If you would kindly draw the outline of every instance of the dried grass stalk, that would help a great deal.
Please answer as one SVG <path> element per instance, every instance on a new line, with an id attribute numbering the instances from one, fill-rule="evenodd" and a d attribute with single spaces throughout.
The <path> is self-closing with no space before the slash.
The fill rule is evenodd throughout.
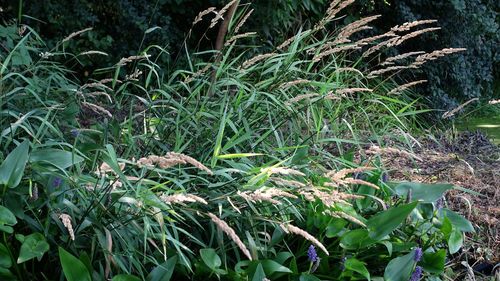
<path id="1" fill-rule="evenodd" d="M 208 64 L 203 67 L 203 68 L 199 70 L 191 76 L 185 77 L 187 78 L 183 81 L 186 83 L 189 83 L 194 80 L 194 79 L 199 77 L 208 71 L 212 66 L 212 64 Z"/>
<path id="2" fill-rule="evenodd" d="M 365 224 L 361 221 L 353 216 L 346 213 L 337 211 L 325 210 L 323 213 L 327 215 L 329 215 L 336 218 L 343 218 L 347 220 L 362 226 L 366 228 L 366 224 Z"/>
<path id="3" fill-rule="evenodd" d="M 469 104 L 475 101 L 476 101 L 480 100 L 478 98 L 474 98 L 460 105 L 454 109 L 450 111 L 445 112 L 442 116 L 442 120 L 443 119 L 449 118 L 453 116 L 458 112 L 468 105 Z"/>
<path id="4" fill-rule="evenodd" d="M 391 31 L 396 32 L 402 32 L 409 31 L 411 28 L 426 24 L 436 23 L 438 21 L 436 20 L 420 20 L 416 21 L 403 23 L 402 25 L 393 26 L 395 27 L 391 28 Z"/>
<path id="5" fill-rule="evenodd" d="M 238 33 L 241 28 L 248 19 L 250 16 L 254 11 L 254 9 L 251 9 L 239 22 L 234 31 L 235 34 Z"/>
<path id="6" fill-rule="evenodd" d="M 392 66 L 382 69 L 377 70 L 370 72 L 367 76 L 367 78 L 373 78 L 385 73 L 394 71 L 398 71 L 408 69 L 414 69 L 418 68 L 416 65 L 412 64 L 413 65 L 401 66 Z"/>
<path id="7" fill-rule="evenodd" d="M 142 55 L 130 56 L 126 58 L 121 58 L 119 62 L 116 64 L 119 66 L 124 66 L 128 63 L 138 60 L 145 59 L 147 59 L 152 56 L 151 55 L 146 54 Z"/>
<path id="8" fill-rule="evenodd" d="M 426 53 L 422 51 L 416 51 L 414 52 L 409 52 L 405 53 L 395 56 L 387 58 L 384 62 L 380 64 L 381 66 L 390 65 L 394 64 L 394 62 L 405 59 L 412 56 L 424 54 Z"/>
<path id="9" fill-rule="evenodd" d="M 165 203 L 170 204 L 179 203 L 190 202 L 195 203 L 193 202 L 198 202 L 206 205 L 208 204 L 206 200 L 198 196 L 191 194 L 179 194 L 169 195 L 163 194 L 158 198 Z"/>
<path id="10" fill-rule="evenodd" d="M 426 33 L 442 29 L 439 27 L 434 27 L 432 28 L 428 28 L 412 32 L 401 37 L 397 40 L 388 44 L 387 47 L 392 47 L 397 46 L 410 39 L 414 38 L 423 34 Z"/>
<path id="11" fill-rule="evenodd" d="M 220 230 L 227 234 L 230 238 L 240 249 L 249 260 L 253 260 L 248 249 L 237 235 L 233 229 L 224 221 L 220 219 L 212 213 L 208 213 L 208 215 L 211 219 L 217 226 Z"/>
<path id="12" fill-rule="evenodd" d="M 297 102 L 302 100 L 304 99 L 308 99 L 310 98 L 319 96 L 319 94 L 313 93 L 308 93 L 310 94 L 305 94 L 299 95 L 287 101 L 286 104 L 290 105 Z"/>
<path id="13" fill-rule="evenodd" d="M 365 153 L 370 154 L 387 154 L 398 155 L 402 157 L 414 158 L 415 159 L 420 161 L 424 161 L 419 157 L 414 154 L 407 151 L 402 150 L 395 148 L 386 147 L 382 148 L 378 146 L 374 145 L 372 145 L 369 149 L 365 151 Z"/>
<path id="14" fill-rule="evenodd" d="M 249 59 L 244 62 L 243 61 L 242 68 L 244 69 L 249 67 L 260 61 L 273 56 L 277 54 L 275 53 L 266 53 L 268 54 L 263 54 L 252 57 L 254 58 Z"/>
<path id="15" fill-rule="evenodd" d="M 305 176 L 305 174 L 297 170 L 292 169 L 288 168 L 280 167 L 272 167 L 268 168 L 265 168 L 264 171 L 271 175 L 275 174 L 286 175 Z"/>
<path id="16" fill-rule="evenodd" d="M 64 213 L 59 215 L 59 218 L 62 222 L 64 226 L 67 230 L 70 236 L 71 240 L 75 241 L 75 236 L 72 224 L 72 219 L 70 215 Z"/>
<path id="17" fill-rule="evenodd" d="M 342 186 L 346 186 L 349 184 L 361 184 L 366 185 L 375 189 L 380 189 L 377 185 L 371 183 L 363 180 L 351 178 L 347 178 L 347 175 L 351 173 L 357 173 L 374 169 L 370 167 L 358 167 L 360 168 L 348 169 L 343 169 L 339 171 L 332 171 L 325 173 L 325 177 L 329 178 L 332 181 L 329 183 L 325 183 L 325 186 L 335 187 Z"/>
<path id="18" fill-rule="evenodd" d="M 108 54 L 104 52 L 100 51 L 92 50 L 88 51 L 82 52 L 78 55 L 99 55 L 108 56 Z"/>
<path id="19" fill-rule="evenodd" d="M 210 7 L 205 10 L 200 12 L 195 18 L 192 23 L 192 27 L 193 26 L 200 22 L 204 16 L 209 14 L 215 11 L 217 9 L 214 7 Z"/>
<path id="20" fill-rule="evenodd" d="M 295 85 L 302 84 L 310 83 L 312 82 L 311 80 L 303 79 L 297 79 L 297 80 L 286 82 L 280 85 L 279 87 L 282 88 L 286 89 Z"/>
<path id="21" fill-rule="evenodd" d="M 263 201 L 272 203 L 277 205 L 281 203 L 280 201 L 275 199 L 274 197 L 283 198 L 285 197 L 295 199 L 298 197 L 281 189 L 275 188 L 268 188 L 264 187 L 259 189 L 252 192 L 248 191 L 242 192 L 238 191 L 238 195 L 247 200 L 251 202 L 263 202 Z"/>
<path id="22" fill-rule="evenodd" d="M 491 105 L 498 104 L 500 103 L 500 99 L 498 100 L 491 100 L 487 103 Z"/>
<path id="23" fill-rule="evenodd" d="M 348 50 L 354 50 L 361 49 L 361 47 L 356 44 L 349 44 L 351 45 L 346 45 L 329 49 L 318 54 L 314 57 L 313 56 L 313 61 L 315 62 L 319 62 L 322 58 L 330 55 Z"/>
<path id="24" fill-rule="evenodd" d="M 351 67 L 343 67 L 341 68 L 337 68 L 336 71 L 341 72 L 355 72 L 361 76 L 364 76 L 364 74 L 359 70 L 355 68 Z"/>
<path id="25" fill-rule="evenodd" d="M 112 114 L 109 111 L 102 107 L 92 103 L 86 102 L 85 101 L 81 103 L 83 106 L 88 108 L 97 113 L 100 114 L 104 113 L 105 114 L 109 117 L 112 118 Z"/>
<path id="26" fill-rule="evenodd" d="M 286 40 L 276 48 L 279 50 L 282 50 L 291 44 L 296 39 L 299 34 L 295 35 Z M 313 30 L 309 29 L 304 31 L 299 35 L 301 35 L 308 34 Z"/>
<path id="27" fill-rule="evenodd" d="M 422 84 L 427 82 L 427 80 L 417 80 L 419 81 L 415 81 L 404 84 L 399 86 L 392 90 L 387 93 L 387 95 L 391 95 L 400 93 L 406 90 L 411 87 L 415 86 L 416 85 Z"/>
<path id="28" fill-rule="evenodd" d="M 274 182 L 276 184 L 282 186 L 286 186 L 290 187 L 301 188 L 306 186 L 305 184 L 297 181 L 292 180 L 288 180 L 280 178 L 275 177 L 271 177 L 270 180 Z"/>
<path id="29" fill-rule="evenodd" d="M 429 61 L 435 60 L 441 57 L 451 54 L 459 52 L 465 51 L 468 49 L 462 48 L 445 48 L 445 49 L 433 51 L 433 52 L 420 55 L 416 58 L 414 63 L 412 64 L 417 67 L 418 67 Z"/>
<path id="30" fill-rule="evenodd" d="M 285 224 L 281 223 L 280 226 L 286 233 L 290 233 L 301 236 L 302 237 L 311 242 L 319 248 L 327 255 L 329 255 L 329 253 L 325 246 L 320 242 L 313 236 L 306 231 L 299 228 L 290 224 Z"/>
<path id="31" fill-rule="evenodd" d="M 246 32 L 248 33 L 238 34 L 233 36 L 228 40 L 226 42 L 224 45 L 224 46 L 228 46 L 232 43 L 239 39 L 253 36 L 257 34 L 256 32 Z"/>
<path id="32" fill-rule="evenodd" d="M 63 43 L 68 41 L 77 36 L 79 36 L 79 35 L 89 31 L 93 29 L 92 27 L 88 27 L 90 28 L 86 28 L 82 30 L 75 32 L 72 33 L 66 37 L 62 40 Z"/>
<path id="33" fill-rule="evenodd" d="M 152 155 L 145 157 L 141 158 L 135 163 L 139 166 L 147 166 L 151 167 L 156 165 L 162 169 L 164 169 L 180 164 L 185 164 L 189 163 L 197 168 L 206 172 L 211 175 L 213 174 L 211 170 L 195 159 L 189 156 L 179 153 L 174 152 L 170 152 L 163 156 Z"/>

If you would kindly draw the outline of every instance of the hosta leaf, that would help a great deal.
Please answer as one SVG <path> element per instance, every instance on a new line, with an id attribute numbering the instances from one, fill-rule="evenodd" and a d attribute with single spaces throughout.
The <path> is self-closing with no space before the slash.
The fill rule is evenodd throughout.
<path id="1" fill-rule="evenodd" d="M 87 269 L 83 263 L 77 258 L 59 246 L 59 256 L 63 271 L 67 281 L 91 281 L 90 275 Z"/>
<path id="2" fill-rule="evenodd" d="M 367 227 L 369 231 L 369 235 L 372 239 L 376 240 L 380 240 L 393 231 L 402 223 L 418 204 L 418 202 L 414 202 L 409 204 L 398 206 L 382 212 L 370 218 L 367 222 Z"/>
<path id="3" fill-rule="evenodd" d="M 44 236 L 39 233 L 34 233 L 25 237 L 20 249 L 19 258 L 18 256 L 17 262 L 18 264 L 27 261 L 36 257 L 41 258 L 49 249 L 49 245 L 46 241 Z"/>
<path id="4" fill-rule="evenodd" d="M 22 178 L 26 164 L 28 160 L 29 143 L 28 141 L 24 141 L 11 152 L 6 158 L 0 166 L 0 184 L 8 186 L 9 188 L 13 188 L 17 186 L 20 182 Z"/>

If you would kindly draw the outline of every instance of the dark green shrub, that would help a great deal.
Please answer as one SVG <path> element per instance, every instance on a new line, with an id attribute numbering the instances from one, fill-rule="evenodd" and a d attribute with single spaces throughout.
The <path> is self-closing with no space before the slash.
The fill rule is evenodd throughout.
<path id="1" fill-rule="evenodd" d="M 458 102 L 476 97 L 489 97 L 500 94 L 494 92 L 495 79 L 499 79 L 499 72 L 500 54 L 498 46 L 500 46 L 499 13 L 500 2 L 493 0 L 446 0 L 442 1 L 424 0 L 409 0 L 397 1 L 391 0 L 385 4 L 381 1 L 374 8 L 377 13 L 381 13 L 385 21 L 377 23 L 383 27 L 391 26 L 396 23 L 407 22 L 419 19 L 438 19 L 438 24 L 442 29 L 430 35 L 425 36 L 420 40 L 411 41 L 398 50 L 402 53 L 407 49 L 427 51 L 431 49 L 441 49 L 447 47 L 467 48 L 466 52 L 451 56 L 430 65 L 426 65 L 423 70 L 429 81 L 427 89 L 437 107 L 449 107 L 454 105 Z"/>

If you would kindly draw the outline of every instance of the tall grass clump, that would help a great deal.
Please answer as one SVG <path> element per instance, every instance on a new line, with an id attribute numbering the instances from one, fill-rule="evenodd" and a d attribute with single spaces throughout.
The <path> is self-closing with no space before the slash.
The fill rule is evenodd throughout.
<path id="1" fill-rule="evenodd" d="M 244 40 L 253 33 L 244 31 L 245 7 L 233 18 L 227 13 L 238 1 L 232 1 L 222 8 L 201 12 L 194 24 L 213 13 L 212 28 L 225 20 L 229 30 L 219 50 L 184 54 L 189 68 L 169 71 L 156 62 L 166 52 L 159 46 L 148 47 L 137 55 L 124 58 L 112 66 L 95 72 L 99 77 L 79 84 L 59 61 L 78 63 L 78 56 L 64 52 L 64 44 L 87 30 L 69 34 L 55 49 L 47 51 L 34 31 L 20 35 L 15 25 L 3 26 L 12 43 L 2 54 L 1 89 L 2 121 L 2 143 L 0 229 L 2 233 L 0 275 L 13 280 L 57 279 L 78 280 L 169 280 L 186 279 L 269 280 L 288 279 L 313 280 L 328 279 L 341 280 L 382 277 L 392 280 L 418 279 L 423 274 L 436 277 L 443 273 L 447 254 L 459 251 L 466 232 L 475 231 L 467 219 L 443 207 L 442 194 L 454 186 L 443 184 L 430 185 L 389 182 L 376 156 L 383 150 L 371 144 L 384 145 L 384 135 L 403 136 L 419 124 L 418 114 L 424 111 L 406 90 L 420 81 L 395 86 L 390 77 L 399 71 L 416 68 L 429 61 L 460 50 L 450 49 L 384 59 L 376 69 L 367 69 L 363 61 L 375 58 L 376 52 L 435 29 L 431 27 L 418 28 L 434 21 L 411 22 L 398 26 L 379 36 L 352 41 L 351 35 L 366 28 L 377 16 L 366 17 L 334 31 L 328 29 L 345 7 L 354 1 L 333 1 L 323 19 L 310 30 L 303 30 L 270 53 L 256 55 Z M 101 55 L 101 51 L 93 50 L 82 55 Z M 32 58 L 20 63 L 12 58 Z M 46 264 L 55 265 L 39 271 Z"/>

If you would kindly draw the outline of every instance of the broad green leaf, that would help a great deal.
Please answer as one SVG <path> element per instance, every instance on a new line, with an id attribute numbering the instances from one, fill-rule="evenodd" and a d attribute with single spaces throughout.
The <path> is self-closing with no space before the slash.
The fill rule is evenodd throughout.
<path id="1" fill-rule="evenodd" d="M 346 269 L 356 272 L 360 274 L 368 280 L 370 280 L 370 274 L 367 269 L 364 263 L 354 258 L 350 258 L 345 261 L 344 265 Z"/>
<path id="2" fill-rule="evenodd" d="M 399 183 L 395 188 L 396 193 L 401 196 L 408 196 L 408 193 L 411 189 L 411 198 L 412 202 L 415 201 L 420 200 L 426 203 L 430 203 L 434 202 L 440 198 L 441 198 L 444 193 L 448 190 L 453 189 L 453 185 L 449 184 L 429 184 L 409 182 Z"/>
<path id="3" fill-rule="evenodd" d="M 59 254 L 60 262 L 62 266 L 64 274 L 67 280 L 68 281 L 91 281 L 91 278 L 89 272 L 83 263 L 77 258 L 62 248 L 60 246 L 58 250 Z"/>
<path id="4" fill-rule="evenodd" d="M 177 256 L 173 256 L 173 257 L 168 258 L 166 262 L 162 264 L 157 266 L 147 277 L 147 281 L 169 281 L 171 278 L 174 271 L 175 266 L 177 263 L 178 258 Z"/>
<path id="5" fill-rule="evenodd" d="M 261 261 L 261 262 L 262 265 L 265 273 L 269 276 L 277 272 L 284 273 L 292 273 L 292 271 L 288 268 L 284 266 L 273 260 L 268 259 L 266 260 Z"/>
<path id="6" fill-rule="evenodd" d="M 6 280 L 13 281 L 18 280 L 15 275 L 12 274 L 9 269 L 4 268 L 0 267 L 0 280 Z"/>
<path id="7" fill-rule="evenodd" d="M 416 263 L 414 259 L 415 249 L 409 253 L 403 256 L 398 257 L 390 261 L 385 270 L 384 275 L 385 281 L 408 281 L 410 277 Z"/>
<path id="8" fill-rule="evenodd" d="M 446 258 L 446 249 L 442 249 L 438 251 L 433 253 L 427 252 L 424 253 L 421 263 L 424 270 L 431 273 L 440 274 L 444 271 L 445 262 Z"/>
<path id="9" fill-rule="evenodd" d="M 16 187 L 20 182 L 24 173 L 25 167 L 28 160 L 29 145 L 29 141 L 24 141 L 11 152 L 6 158 L 0 166 L 0 184 L 5 185 L 10 188 Z"/>
<path id="10" fill-rule="evenodd" d="M 347 224 L 348 223 L 347 221 L 343 219 L 335 218 L 329 223 L 326 229 L 326 237 L 331 238 L 337 236 L 344 228 Z"/>
<path id="11" fill-rule="evenodd" d="M 368 230 L 364 229 L 356 229 L 345 233 L 341 238 L 340 242 L 340 246 L 345 249 L 348 249 L 353 250 L 363 248 L 368 246 L 377 242 L 376 240 L 372 239 L 369 235 L 369 234 Z"/>
<path id="12" fill-rule="evenodd" d="M 13 213 L 7 208 L 1 205 L 0 206 L 0 225 L 9 225 L 11 226 L 16 224 L 17 222 L 17 220 Z"/>
<path id="13" fill-rule="evenodd" d="M 73 153 L 72 152 L 58 149 L 41 149 L 39 150 L 34 150 L 31 154 L 29 159 L 31 163 L 47 163 L 57 167 L 62 170 L 63 170 L 73 165 L 84 161 L 84 158 Z"/>
<path id="14" fill-rule="evenodd" d="M 293 257 L 293 254 L 289 252 L 280 252 L 278 253 L 277 253 L 275 258 L 273 260 L 278 263 L 280 264 L 284 264 L 289 258 Z"/>
<path id="15" fill-rule="evenodd" d="M 444 217 L 442 224 L 440 228 L 441 231 L 446 239 L 448 239 L 451 234 L 452 230 L 453 230 L 453 226 L 448 218 L 449 217 Z"/>
<path id="16" fill-rule="evenodd" d="M 459 230 L 463 231 L 464 232 L 475 232 L 474 228 L 470 222 L 465 218 L 459 214 L 448 209 L 441 209 L 441 211 L 450 221 L 453 226 Z"/>
<path id="17" fill-rule="evenodd" d="M 4 244 L 0 243 L 0 268 L 10 268 L 12 265 L 12 261 L 10 256 L 8 250 Z"/>
<path id="18" fill-rule="evenodd" d="M 448 245 L 450 254 L 453 254 L 457 252 L 462 247 L 463 243 L 463 235 L 461 231 L 457 229 L 454 228 L 450 235 L 449 239 L 448 240 Z"/>
<path id="19" fill-rule="evenodd" d="M 376 240 L 380 240 L 393 231 L 402 223 L 418 204 L 418 202 L 414 202 L 409 204 L 398 206 L 382 212 L 370 218 L 367 222 L 367 227 L 369 231 L 369 235 L 372 239 Z"/>
<path id="20" fill-rule="evenodd" d="M 214 270 L 221 266 L 222 262 L 220 258 L 214 249 L 210 248 L 206 248 L 208 249 L 201 249 L 200 252 L 201 257 L 203 261 L 210 269 Z"/>
<path id="21" fill-rule="evenodd" d="M 49 249 L 49 245 L 46 241 L 45 237 L 40 233 L 34 233 L 25 237 L 20 249 L 19 258 L 18 256 L 17 263 L 19 264 L 31 259 L 35 258 L 35 257 L 40 259 Z"/>
<path id="22" fill-rule="evenodd" d="M 142 280 L 138 277 L 133 275 L 121 274 L 113 277 L 111 281 L 140 281 Z"/>
<path id="23" fill-rule="evenodd" d="M 256 267 L 255 271 L 252 277 L 252 281 L 260 281 L 264 280 L 265 277 L 266 279 L 266 275 L 263 268 L 262 264 L 259 263 Z"/>

